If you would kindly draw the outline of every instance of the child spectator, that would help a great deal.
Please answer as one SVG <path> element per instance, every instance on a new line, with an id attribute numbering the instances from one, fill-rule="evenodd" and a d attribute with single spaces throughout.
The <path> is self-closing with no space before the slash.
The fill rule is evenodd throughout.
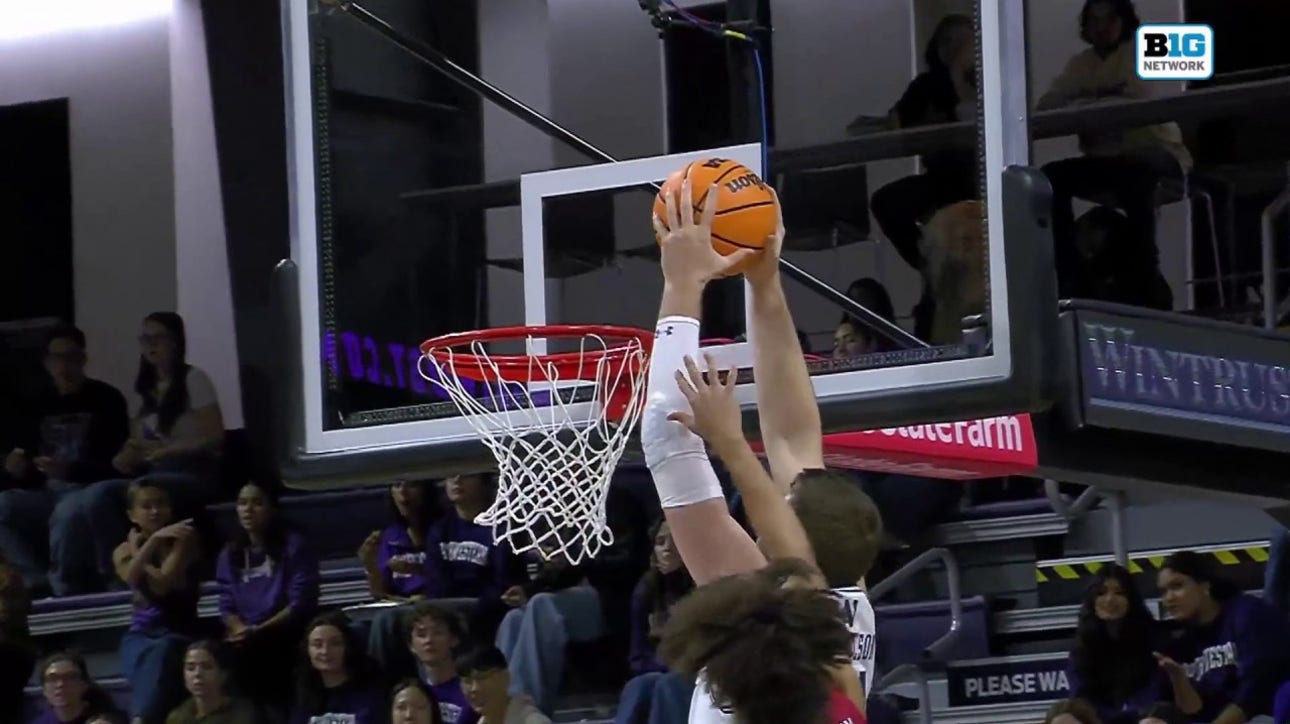
<path id="1" fill-rule="evenodd" d="M 55 328 L 46 341 L 44 365 L 51 384 L 41 390 L 24 414 L 16 416 L 14 448 L 8 452 L 0 480 L 6 489 L 0 493 L 0 550 L 24 580 L 28 590 L 36 594 L 51 586 L 57 595 L 65 592 L 60 576 L 64 570 L 85 569 L 89 559 L 68 559 L 85 550 L 60 536 L 67 529 L 63 521 L 76 512 L 76 494 L 87 484 L 115 476 L 110 460 L 128 437 L 129 425 L 125 398 L 115 387 L 85 375 L 87 358 L 84 332 L 74 326 Z"/>
<path id="2" fill-rule="evenodd" d="M 497 633 L 497 645 L 510 663 L 510 682 L 513 694 L 525 694 L 532 697 L 541 711 L 552 712 L 563 675 L 565 646 L 571 642 L 589 642 L 601 637 L 605 630 L 599 594 L 586 580 L 585 568 L 571 564 L 563 553 L 552 555 L 545 550 L 540 554 L 533 554 L 529 562 L 530 579 L 527 583 L 511 586 L 502 595 L 502 600 L 513 609 L 507 613 Z"/>
<path id="3" fill-rule="evenodd" d="M 319 565 L 302 536 L 288 529 L 280 514 L 275 494 L 267 485 L 249 481 L 240 489 L 237 501 L 239 527 L 219 555 L 216 567 L 220 614 L 224 624 L 226 641 L 232 648 L 233 671 L 240 691 L 259 703 L 285 709 L 296 645 L 303 633 L 304 625 L 314 613 L 319 597 Z"/>
<path id="4" fill-rule="evenodd" d="M 204 640 L 190 644 L 185 654 L 183 668 L 184 682 L 190 698 L 170 713 L 165 724 L 264 724 L 265 720 L 250 701 L 233 696 L 229 692 L 230 672 L 225 652 L 217 641 Z"/>
<path id="5" fill-rule="evenodd" d="M 491 640 L 508 608 L 502 599 L 503 593 L 521 578 L 516 557 L 507 550 L 494 543 L 492 530 L 473 521 L 489 506 L 497 488 L 491 474 L 481 474 L 450 477 L 445 484 L 446 495 L 452 506 L 427 533 L 427 595 L 434 599 L 468 599 L 472 600 L 471 631 L 477 640 Z"/>
<path id="6" fill-rule="evenodd" d="M 551 720 L 537 708 L 532 700 L 525 696 L 513 696 L 507 661 L 502 652 L 493 647 L 481 647 L 471 651 L 459 659 L 457 664 L 466 696 L 472 708 L 480 713 L 479 724 L 551 724 Z"/>
<path id="7" fill-rule="evenodd" d="M 68 652 L 60 652 L 48 656 L 40 665 L 40 681 L 45 702 L 45 710 L 30 724 L 68 724 L 91 721 L 96 715 L 115 712 L 115 708 L 109 695 L 105 692 L 90 678 L 85 660 L 80 655 Z M 6 709 L 12 712 L 18 709 Z"/>
<path id="8" fill-rule="evenodd" d="M 409 678 L 401 681 L 393 688 L 391 698 L 391 724 L 443 724 L 438 705 L 430 691 L 418 680 Z"/>
<path id="9" fill-rule="evenodd" d="M 694 582 L 684 567 L 665 520 L 658 520 L 651 529 L 654 542 L 650 568 L 641 579 L 632 596 L 629 667 L 632 677 L 625 686 L 618 705 L 615 724 L 666 724 L 687 719 L 695 682 L 669 672 L 656 653 L 671 607 L 694 588 Z"/>
<path id="10" fill-rule="evenodd" d="M 190 520 L 173 522 L 171 503 L 166 491 L 144 478 L 131 483 L 127 496 L 129 517 L 134 526 L 112 555 L 118 574 L 134 593 L 132 625 L 122 638 L 120 649 L 121 670 L 131 687 L 131 718 L 144 724 L 159 724 L 182 699 L 181 660 L 197 622 L 198 585 L 191 573 L 200 546 Z"/>
<path id="11" fill-rule="evenodd" d="M 387 720 L 388 708 L 383 691 L 361 644 L 351 631 L 349 619 L 339 611 L 320 615 L 309 624 L 297 673 L 296 698 L 290 719 L 291 724 L 321 724 L 334 721 L 344 721 L 353 724 L 381 724 Z"/>
<path id="12" fill-rule="evenodd" d="M 1256 597 L 1240 593 L 1235 586 L 1213 574 L 1207 561 L 1194 551 L 1180 551 L 1165 558 L 1158 579 L 1164 605 L 1171 618 L 1183 626 L 1181 633 L 1157 658 L 1174 683 L 1175 704 L 1192 719 L 1226 724 L 1271 714 L 1274 694 L 1290 669 L 1290 631 L 1283 614 Z"/>
<path id="13" fill-rule="evenodd" d="M 408 646 L 420 669 L 420 678 L 428 687 L 437 703 L 444 724 L 477 724 L 478 715 L 465 698 L 454 659 L 466 638 L 461 618 L 454 610 L 432 602 L 424 601 L 416 604 L 406 618 L 405 625 Z"/>
<path id="14" fill-rule="evenodd" d="M 165 490 L 180 517 L 193 517 L 218 494 L 218 465 L 224 437 L 223 420 L 214 387 L 206 373 L 186 361 L 186 339 L 182 317 L 172 312 L 156 312 L 145 318 L 140 339 L 141 355 L 135 387 L 141 403 L 133 421 L 131 437 L 111 462 L 126 479 L 106 480 L 92 484 L 79 493 L 83 520 L 90 534 L 87 539 L 98 546 L 124 538 L 129 523 L 121 516 L 123 496 L 132 478 L 145 477 Z M 100 550 L 99 573 L 110 573 L 111 556 Z M 89 591 L 93 582 L 84 582 L 76 588 Z"/>
<path id="15" fill-rule="evenodd" d="M 426 533 L 434 519 L 437 506 L 434 492 L 427 483 L 399 480 L 390 485 L 390 500 L 393 522 L 382 530 L 372 532 L 361 546 L 358 555 L 365 572 L 369 589 L 374 599 L 408 604 L 424 598 L 427 590 L 427 552 Z M 407 605 L 383 609 L 372 620 L 367 650 L 387 674 L 399 677 L 413 675 L 414 663 L 403 643 L 402 620 L 408 609 Z"/>
<path id="16" fill-rule="evenodd" d="M 1163 633 L 1134 585 L 1128 570 L 1113 564 L 1100 568 L 1086 592 L 1078 616 L 1076 636 L 1067 674 L 1072 697 L 1086 701 L 1095 708 L 1103 724 L 1137 724 L 1141 707 L 1172 697 L 1172 688 L 1152 655 L 1163 641 Z"/>

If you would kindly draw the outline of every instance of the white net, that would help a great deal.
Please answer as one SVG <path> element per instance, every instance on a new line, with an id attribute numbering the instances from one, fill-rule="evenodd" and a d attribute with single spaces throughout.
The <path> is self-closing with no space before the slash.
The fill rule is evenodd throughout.
<path id="1" fill-rule="evenodd" d="M 583 335 L 577 352 L 567 353 L 560 364 L 546 362 L 530 353 L 523 368 L 507 366 L 505 371 L 490 357 L 483 342 L 472 342 L 468 352 L 476 358 L 468 361 L 451 349 L 428 350 L 421 361 L 432 366 L 435 374 L 428 374 L 423 364 L 418 369 L 426 380 L 446 393 L 493 453 L 498 465 L 498 490 L 494 503 L 475 519 L 477 523 L 492 527 L 495 542 L 507 542 L 516 553 L 534 550 L 546 558 L 562 556 L 574 564 L 594 557 L 614 540 L 605 515 L 610 480 L 643 409 L 647 353 L 637 338 L 610 346 L 602 336 Z M 560 369 L 584 379 L 560 379 Z M 526 346 L 531 349 L 534 337 L 526 337 Z"/>

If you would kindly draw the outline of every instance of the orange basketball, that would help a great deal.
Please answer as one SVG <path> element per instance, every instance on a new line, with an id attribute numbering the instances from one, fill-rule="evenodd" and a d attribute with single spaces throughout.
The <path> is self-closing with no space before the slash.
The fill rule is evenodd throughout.
<path id="1" fill-rule="evenodd" d="M 778 218 L 775 199 L 770 189 L 758 175 L 738 162 L 725 159 L 715 158 L 691 163 L 667 178 L 655 200 L 652 211 L 667 225 L 667 216 L 664 197 L 678 193 L 687 174 L 690 181 L 695 220 L 700 219 L 706 204 L 714 201 L 717 205 L 712 228 L 712 245 L 720 254 L 728 255 L 742 248 L 761 250 L 775 231 Z M 760 255 L 754 254 L 731 269 L 729 275 L 739 274 Z M 715 200 L 707 198 L 714 183 L 718 186 Z"/>

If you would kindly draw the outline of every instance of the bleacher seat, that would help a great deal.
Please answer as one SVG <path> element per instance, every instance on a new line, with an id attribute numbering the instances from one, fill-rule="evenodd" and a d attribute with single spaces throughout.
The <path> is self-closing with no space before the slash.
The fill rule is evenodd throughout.
<path id="1" fill-rule="evenodd" d="M 952 621 L 948 601 L 930 601 L 916 603 L 882 605 L 875 607 L 876 622 L 879 633 L 876 639 L 877 663 L 881 671 L 888 671 L 900 665 L 925 663 L 925 649 L 946 634 Z M 945 654 L 952 659 L 982 658 L 989 655 L 989 636 L 990 612 L 985 598 L 979 596 L 962 599 L 960 626 L 955 644 Z"/>

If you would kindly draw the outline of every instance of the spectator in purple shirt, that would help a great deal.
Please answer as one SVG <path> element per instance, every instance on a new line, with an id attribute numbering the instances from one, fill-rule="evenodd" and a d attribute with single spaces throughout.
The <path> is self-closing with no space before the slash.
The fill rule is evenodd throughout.
<path id="1" fill-rule="evenodd" d="M 633 678 L 628 681 L 621 695 L 614 724 L 666 724 L 687 719 L 694 686 L 694 681 L 669 672 L 657 655 L 657 648 L 671 607 L 694 588 L 694 583 L 680 558 L 666 521 L 660 519 L 652 527 L 653 548 L 650 568 L 641 579 L 632 595 L 629 667 Z"/>
<path id="2" fill-rule="evenodd" d="M 1138 724 L 1140 708 L 1159 701 L 1172 699 L 1172 686 L 1152 655 L 1163 642 L 1163 631 L 1148 609 L 1127 570 L 1120 566 L 1112 564 L 1100 568 L 1086 592 L 1079 613 L 1075 640 L 1067 672 L 1071 697 L 1081 699 L 1094 706 L 1103 724 Z"/>
<path id="3" fill-rule="evenodd" d="M 409 604 L 425 597 L 427 592 L 426 554 L 426 532 L 435 518 L 437 503 L 433 488 L 425 481 L 397 480 L 390 487 L 390 502 L 393 521 L 382 530 L 371 533 L 361 546 L 358 555 L 364 567 L 369 589 L 375 600 Z M 402 619 L 407 613 L 408 605 L 382 609 L 373 619 L 368 637 L 368 652 L 388 675 L 397 678 L 413 675 L 415 667 L 403 641 Z"/>
<path id="4" fill-rule="evenodd" d="M 232 648 L 233 667 L 240 691 L 258 702 L 276 708 L 285 708 L 296 643 L 300 640 L 304 626 L 317 607 L 319 592 L 319 573 L 318 564 L 302 535 L 288 529 L 280 515 L 275 493 L 268 485 L 249 481 L 240 489 L 237 501 L 238 528 L 219 555 L 216 567 L 220 613 L 225 629 L 225 640 Z"/>
<path id="5" fill-rule="evenodd" d="M 464 625 L 458 613 L 452 609 L 433 602 L 424 601 L 415 605 L 404 621 L 408 647 L 417 661 L 421 680 L 426 684 L 438 705 L 443 724 L 476 724 L 479 715 L 467 703 L 455 663 L 455 657 L 462 646 L 467 643 Z"/>
<path id="6" fill-rule="evenodd" d="M 522 582 L 524 578 L 519 559 L 509 550 L 495 544 L 492 530 L 473 521 L 491 504 L 496 488 L 494 475 L 481 473 L 450 478 L 445 483 L 446 495 L 452 506 L 430 529 L 427 535 L 428 596 L 435 599 L 470 599 L 473 603 L 470 616 L 470 632 L 479 641 L 492 640 L 502 619 L 510 609 L 501 597 L 511 586 Z"/>
<path id="7" fill-rule="evenodd" d="M 30 724 L 80 724 L 101 713 L 115 712 L 115 707 L 109 695 L 100 688 L 90 677 L 85 660 L 79 654 L 60 652 L 48 656 L 40 666 L 40 681 L 45 702 L 45 711 L 34 719 L 30 720 Z"/>
<path id="8" fill-rule="evenodd" d="M 318 616 L 307 627 L 301 660 L 297 670 L 296 698 L 290 718 L 291 724 L 330 724 L 334 722 L 347 722 L 351 724 L 387 724 L 389 708 L 382 688 L 360 642 L 352 632 L 349 619 L 341 612 L 332 612 Z"/>
<path id="9" fill-rule="evenodd" d="M 124 542 L 113 552 L 113 561 L 119 576 L 133 591 L 133 623 L 121 640 L 120 651 L 121 669 L 131 688 L 131 720 L 145 724 L 161 724 L 168 713 L 183 700 L 184 693 L 181 671 L 182 656 L 196 628 L 198 589 L 193 570 L 200 546 L 190 520 L 174 522 L 169 494 L 147 477 L 132 481 L 127 492 L 128 515 L 133 526 Z"/>
<path id="10" fill-rule="evenodd" d="M 1184 628 L 1159 657 L 1160 664 L 1175 680 L 1175 704 L 1190 717 L 1215 724 L 1241 724 L 1258 716 L 1271 714 L 1275 692 L 1290 670 L 1290 626 L 1281 612 L 1257 598 L 1240 592 L 1236 586 L 1214 574 L 1207 559 L 1192 551 L 1180 551 L 1166 558 L 1157 577 L 1166 611 Z M 1194 690 L 1186 692 L 1188 682 Z"/>

